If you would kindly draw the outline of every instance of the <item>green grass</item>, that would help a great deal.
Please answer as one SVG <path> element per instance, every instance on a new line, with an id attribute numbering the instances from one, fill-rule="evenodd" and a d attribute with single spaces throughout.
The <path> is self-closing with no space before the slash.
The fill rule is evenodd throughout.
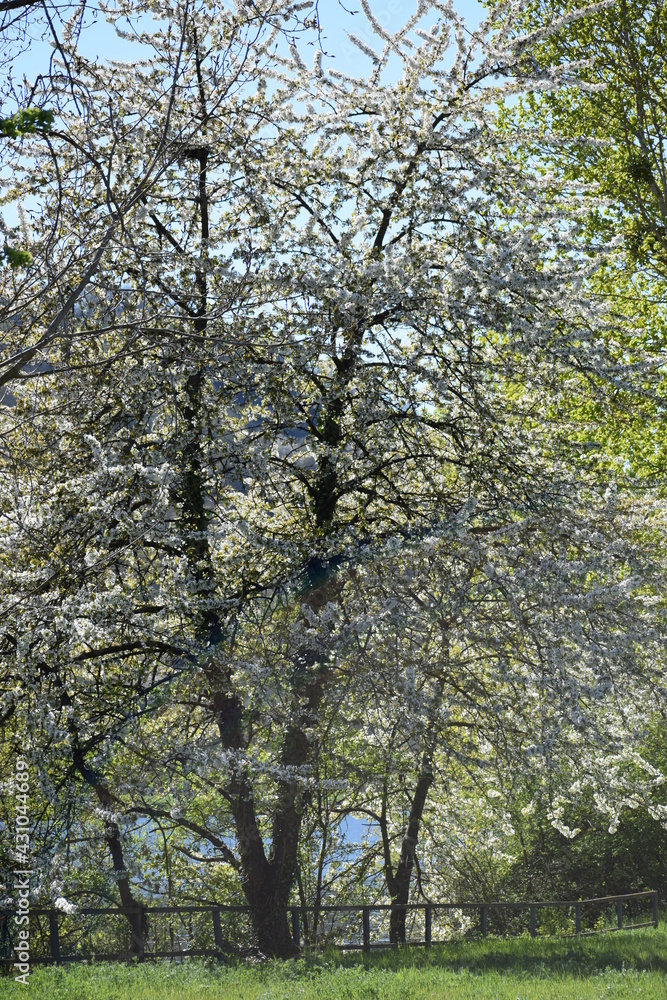
<path id="1" fill-rule="evenodd" d="M 106 964 L 33 969 L 28 988 L 8 978 L 0 978 L 0 996 L 5 1000 L 28 996 L 42 1000 L 507 1000 L 621 1000 L 639 998 L 667 1000 L 667 925 L 662 923 L 657 931 L 651 929 L 575 939 L 549 938 L 457 942 L 434 947 L 428 952 L 422 949 L 405 949 L 374 953 L 369 956 L 328 951 L 285 963 L 243 963 L 227 966 L 190 961 L 179 964 L 162 963 L 133 966 Z"/>

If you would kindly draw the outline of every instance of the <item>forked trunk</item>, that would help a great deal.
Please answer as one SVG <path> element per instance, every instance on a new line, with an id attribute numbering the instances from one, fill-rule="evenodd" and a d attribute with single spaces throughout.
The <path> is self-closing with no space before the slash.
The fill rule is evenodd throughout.
<path id="1" fill-rule="evenodd" d="M 242 779 L 236 779 L 234 788 L 236 800 L 235 818 L 242 877 L 242 888 L 250 910 L 250 918 L 256 945 L 265 956 L 285 959 L 293 957 L 300 951 L 292 939 L 288 916 L 289 901 L 295 871 L 299 829 L 298 823 L 294 823 L 289 836 L 274 825 L 273 850 L 267 859 L 257 822 L 251 787 Z"/>
<path id="2" fill-rule="evenodd" d="M 235 823 L 243 889 L 249 908 L 257 947 L 268 957 L 289 958 L 299 953 L 299 946 L 293 941 L 288 916 L 291 893 L 296 881 L 303 803 L 299 782 L 290 775 L 311 762 L 312 748 L 307 732 L 315 719 L 323 699 L 329 667 L 327 660 L 322 662 L 318 652 L 301 646 L 293 655 L 294 720 L 284 735 L 279 762 L 287 775 L 278 782 L 279 792 L 274 808 L 269 852 L 267 856 L 258 822 L 251 781 L 241 768 L 228 783 L 226 796 L 231 805 Z M 232 687 L 229 675 L 219 670 L 218 661 L 212 659 L 207 666 L 213 692 L 212 701 L 222 744 L 228 749 L 244 751 L 244 719 L 242 703 Z M 311 574 L 316 583 L 302 601 L 315 611 L 337 591 L 338 583 L 328 578 L 322 569 L 322 583 L 316 572 L 318 565 Z"/>

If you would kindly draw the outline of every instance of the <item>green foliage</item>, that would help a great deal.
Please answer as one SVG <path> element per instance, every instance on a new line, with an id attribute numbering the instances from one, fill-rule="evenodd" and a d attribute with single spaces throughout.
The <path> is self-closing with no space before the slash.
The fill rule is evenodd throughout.
<path id="1" fill-rule="evenodd" d="M 524 13 L 527 32 L 566 19 L 559 29 L 548 32 L 535 54 L 544 72 L 569 61 L 580 65 L 572 75 L 572 87 L 532 94 L 507 111 L 508 120 L 528 137 L 531 155 L 537 154 L 542 170 L 548 161 L 574 183 L 594 183 L 607 201 L 606 206 L 591 213 L 587 231 L 603 243 L 622 233 L 630 267 L 647 266 L 664 277 L 667 260 L 667 180 L 662 153 L 667 126 L 666 83 L 667 25 L 663 0 L 620 0 L 589 17 L 568 22 L 570 15 L 587 6 L 586 0 L 535 0 Z"/>
<path id="2" fill-rule="evenodd" d="M 21 109 L 13 115 L 8 117 L 0 117 L 0 136 L 7 138 L 18 138 L 25 135 L 38 133 L 46 134 L 52 129 L 55 117 L 53 111 L 41 109 L 32 108 L 30 109 Z"/>
<path id="3" fill-rule="evenodd" d="M 55 117 L 54 112 L 50 110 L 32 108 L 22 109 L 8 117 L 0 117 L 0 137 L 14 139 L 27 135 L 34 134 L 46 135 L 51 131 Z M 4 261 L 14 270 L 29 266 L 32 261 L 32 256 L 29 252 L 7 245 L 0 249 L 0 262 Z"/>
<path id="4" fill-rule="evenodd" d="M 667 895 L 667 831 L 644 811 L 628 812 L 615 833 L 609 833 L 607 827 L 591 814 L 580 818 L 585 827 L 570 841 L 547 823 L 532 831 L 534 840 L 526 846 L 526 854 L 518 860 L 501 889 L 505 894 L 523 895 L 529 886 L 536 896 L 546 898 L 588 898 L 599 895 L 611 895 L 657 888 L 662 899 Z"/>
<path id="5" fill-rule="evenodd" d="M 647 803 L 630 803 L 621 812 L 617 823 L 596 810 L 589 791 L 583 790 L 576 805 L 571 805 L 559 815 L 571 834 L 553 824 L 555 810 L 553 792 L 543 786 L 516 784 L 505 792 L 512 818 L 515 836 L 506 838 L 506 852 L 514 858 L 509 866 L 492 856 L 486 861 L 495 874 L 494 893 L 498 899 L 576 899 L 657 890 L 662 901 L 667 897 L 667 828 L 645 808 Z M 659 726 L 646 733 L 641 752 L 654 767 L 664 766 L 664 737 Z M 558 931 L 558 921 L 566 918 L 565 914 L 548 911 L 550 920 L 542 922 L 550 934 Z M 650 802 L 655 811 L 664 803 L 664 791 L 659 784 L 653 791 Z M 565 765 L 553 782 L 563 788 L 570 782 Z M 484 859 L 482 855 L 476 858 L 477 870 L 482 870 Z"/>
<path id="6" fill-rule="evenodd" d="M 32 257 L 29 252 L 21 250 L 6 245 L 0 249 L 0 261 L 4 259 L 12 269 L 16 269 L 27 266 L 32 262 Z"/>

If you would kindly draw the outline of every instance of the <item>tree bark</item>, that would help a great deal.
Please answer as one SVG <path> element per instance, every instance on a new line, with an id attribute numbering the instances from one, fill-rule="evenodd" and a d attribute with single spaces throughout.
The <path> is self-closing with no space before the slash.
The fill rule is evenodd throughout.
<path id="1" fill-rule="evenodd" d="M 422 757 L 419 776 L 413 795 L 406 829 L 402 840 L 400 857 L 394 872 L 391 862 L 386 825 L 386 807 L 383 808 L 384 827 L 382 831 L 385 860 L 385 874 L 391 902 L 390 917 L 390 943 L 395 944 L 406 943 L 406 920 L 412 874 L 414 866 L 420 826 L 428 793 L 434 780 L 431 751 L 425 751 Z"/>
<path id="2" fill-rule="evenodd" d="M 252 926 L 258 947 L 268 957 L 291 958 L 300 951 L 292 939 L 288 914 L 291 893 L 296 880 L 304 801 L 298 780 L 290 776 L 312 761 L 313 747 L 306 732 L 315 720 L 323 699 L 330 667 L 316 651 L 302 647 L 296 650 L 292 657 L 294 668 L 291 680 L 293 697 L 291 722 L 284 735 L 279 764 L 285 769 L 286 777 L 278 782 L 278 796 L 273 812 L 270 849 L 267 856 L 258 821 L 251 782 L 241 767 L 232 775 L 225 789 L 225 797 L 230 804 L 236 830 L 243 892 L 250 908 Z M 212 706 L 222 745 L 228 750 L 245 751 L 246 743 L 243 706 L 233 689 L 229 672 L 214 654 L 205 667 L 211 691 Z M 337 593 L 340 582 L 315 561 L 309 571 L 309 587 L 301 602 L 314 610 L 321 608 Z"/>
<path id="3" fill-rule="evenodd" d="M 116 822 L 104 820 L 105 840 L 111 856 L 115 878 L 122 906 L 131 911 L 127 915 L 131 933 L 130 954 L 142 961 L 144 957 L 148 930 L 146 913 L 142 904 L 134 897 L 124 859 L 120 831 Z M 101 806 L 106 810 L 110 810 L 114 805 L 114 798 L 110 790 L 98 773 L 86 763 L 84 756 L 79 747 L 75 745 L 74 763 L 81 776 L 94 791 Z"/>
<path id="4" fill-rule="evenodd" d="M 300 822 L 292 825 L 289 838 L 282 834 L 280 852 L 276 853 L 275 827 L 278 819 L 274 820 L 274 840 L 271 855 L 267 858 L 257 819 L 251 786 L 242 776 L 232 781 L 232 809 L 236 826 L 243 892 L 250 909 L 250 918 L 257 946 L 266 957 L 289 958 L 297 954 L 299 950 L 292 940 L 288 916 L 289 899 L 295 875 Z"/>

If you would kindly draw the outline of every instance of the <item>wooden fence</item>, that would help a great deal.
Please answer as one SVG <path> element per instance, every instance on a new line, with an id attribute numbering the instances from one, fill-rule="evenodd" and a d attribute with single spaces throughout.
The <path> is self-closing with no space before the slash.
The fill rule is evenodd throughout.
<path id="1" fill-rule="evenodd" d="M 134 946 L 125 951 L 108 953 L 93 951 L 64 954 L 61 945 L 60 922 L 71 917 L 58 910 L 39 907 L 31 908 L 31 919 L 48 918 L 48 942 L 42 937 L 42 954 L 31 954 L 30 964 L 58 964 L 90 960 L 119 961 L 193 956 L 222 958 L 232 950 L 223 937 L 221 915 L 249 915 L 248 906 L 208 904 L 187 906 L 147 906 L 139 909 L 82 907 L 76 909 L 76 918 L 88 916 L 124 916 L 133 929 L 132 935 Z M 455 911 L 477 915 L 477 933 L 487 937 L 490 916 L 505 911 L 527 912 L 529 933 L 535 937 L 538 932 L 537 919 L 538 911 L 553 908 L 574 912 L 574 935 L 658 926 L 658 895 L 657 890 L 582 900 L 507 902 L 411 903 L 401 907 L 414 914 L 423 914 L 423 940 L 409 939 L 408 944 L 428 947 L 438 942 L 433 939 L 433 918 L 440 913 Z M 135 931 L 151 915 L 183 915 L 210 914 L 209 935 L 213 946 L 176 949 L 147 948 Z M 309 914 L 359 914 L 361 918 L 361 942 L 347 940 L 332 942 L 341 949 L 358 949 L 366 951 L 389 946 L 388 939 L 372 940 L 371 915 L 392 910 L 389 904 L 332 906 L 291 907 L 291 926 L 294 943 L 298 946 Z M 582 912 L 602 913 L 610 908 L 615 909 L 615 924 L 605 927 L 582 930 Z M 625 903 L 637 912 L 642 901 L 652 908 L 652 919 L 638 923 L 624 922 L 623 908 Z M 6 944 L 12 945 L 7 933 L 13 910 L 0 910 L 0 922 L 4 928 Z M 0 959 L 3 964 L 15 962 L 11 956 Z M 31 942 L 35 942 L 35 935 L 31 933 Z"/>

